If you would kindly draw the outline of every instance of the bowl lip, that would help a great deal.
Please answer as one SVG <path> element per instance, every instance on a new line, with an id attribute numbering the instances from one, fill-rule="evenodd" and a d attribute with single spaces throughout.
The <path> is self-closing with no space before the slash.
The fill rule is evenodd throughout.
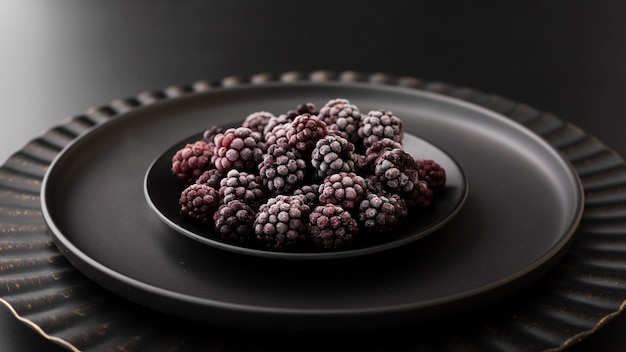
<path id="1" fill-rule="evenodd" d="M 152 173 L 155 167 L 166 155 L 171 154 L 177 146 L 201 137 L 201 133 L 196 133 L 181 140 L 156 157 L 149 165 L 143 179 L 143 191 L 146 202 L 150 208 L 162 222 L 182 235 L 206 245 L 233 253 L 269 259 L 300 260 L 322 260 L 341 259 L 355 257 L 382 252 L 406 245 L 432 234 L 444 226 L 456 216 L 462 209 L 468 197 L 469 191 L 469 184 L 466 176 L 458 161 L 440 147 L 425 139 L 404 131 L 405 138 L 408 136 L 436 150 L 447 157 L 450 164 L 454 166 L 460 180 L 458 185 L 460 195 L 455 208 L 439 221 L 431 225 L 426 229 L 415 234 L 398 238 L 364 247 L 333 251 L 312 251 L 302 252 L 274 251 L 234 245 L 212 238 L 200 235 L 176 222 L 161 211 L 153 200 L 152 193 L 149 185 Z"/>

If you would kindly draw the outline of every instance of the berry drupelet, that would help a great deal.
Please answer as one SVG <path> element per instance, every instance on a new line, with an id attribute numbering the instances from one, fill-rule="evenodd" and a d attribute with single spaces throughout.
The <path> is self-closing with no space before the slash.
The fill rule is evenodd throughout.
<path id="1" fill-rule="evenodd" d="M 399 195 L 393 194 L 384 195 L 373 193 L 368 193 L 363 201 L 359 204 L 358 213 L 358 220 L 361 228 L 367 231 L 379 233 L 380 232 L 387 232 L 396 229 L 402 222 L 405 218 L 408 212 L 408 208 L 404 201 Z"/>
<path id="2" fill-rule="evenodd" d="M 269 146 L 267 153 L 264 156 L 263 160 L 258 166 L 260 176 L 263 184 L 271 194 L 289 194 L 297 187 L 301 186 L 305 180 L 306 173 L 308 165 L 298 152 L 293 150 L 287 145 L 274 144 Z"/>
<path id="3" fill-rule="evenodd" d="M 255 213 L 250 206 L 238 200 L 234 200 L 227 203 L 222 203 L 214 214 L 213 219 L 215 224 L 215 228 L 224 242 L 239 245 L 247 245 L 253 243 L 254 238 L 253 233 L 253 225 Z"/>
<path id="4" fill-rule="evenodd" d="M 347 248 L 354 244 L 355 240 L 355 236 L 358 232 L 358 226 L 356 221 L 348 211 L 337 205 L 333 204 L 323 204 L 315 207 L 309 216 L 309 226 L 314 247 L 323 250 L 334 250 Z"/>
<path id="5" fill-rule="evenodd" d="M 307 224 L 308 216 L 310 212 L 310 208 L 305 197 L 301 195 L 295 196 L 280 195 L 268 199 L 266 203 L 262 204 L 256 216 L 254 223 L 254 232 L 258 243 L 263 247 L 273 250 L 289 250 L 305 246 L 309 243 L 310 237 Z"/>
<path id="6" fill-rule="evenodd" d="M 295 149 L 303 153 L 310 153 L 314 148 L 318 140 L 326 136 L 328 133 L 327 127 L 325 123 L 317 118 L 317 116 L 306 113 L 307 114 L 298 115 L 286 129 L 286 135 L 289 145 Z"/>
<path id="7" fill-rule="evenodd" d="M 418 180 L 418 173 L 417 166 L 413 157 L 402 149 L 397 148 L 385 152 L 377 161 L 374 169 L 374 173 L 379 179 L 387 191 L 398 194 L 411 191 Z"/>
<path id="8" fill-rule="evenodd" d="M 261 177 L 255 174 L 239 171 L 234 169 L 229 171 L 225 177 L 221 179 L 220 184 L 219 193 L 221 198 L 224 203 L 228 203 L 233 200 L 238 200 L 250 206 L 253 210 L 257 210 L 261 203 L 264 202 L 265 194 L 262 185 L 262 181 Z"/>
<path id="9" fill-rule="evenodd" d="M 341 172 L 339 173 L 330 175 L 325 178 L 319 189 L 319 202 L 322 204 L 333 204 L 341 206 L 344 209 L 350 211 L 358 206 L 363 199 L 366 191 L 366 184 L 364 178 L 354 173 Z"/>
<path id="10" fill-rule="evenodd" d="M 328 101 L 320 110 L 318 116 L 321 120 L 325 122 L 329 129 L 339 131 L 344 138 L 351 142 L 356 144 L 359 140 L 358 130 L 360 125 L 361 117 L 361 113 L 358 107 L 350 102 L 349 100 L 341 98 L 337 98 Z"/>
<path id="11" fill-rule="evenodd" d="M 216 189 L 204 184 L 196 184 L 194 183 L 187 186 L 181 193 L 179 198 L 180 212 L 182 217 L 196 224 L 206 224 L 210 222 L 214 214 L 220 203 L 220 197 L 219 193 Z"/>
<path id="12" fill-rule="evenodd" d="M 314 176 L 318 179 L 322 179 L 329 175 L 341 172 L 354 172 L 357 160 L 354 145 L 346 139 L 338 135 L 330 134 L 325 137 L 317 141 L 316 145 L 311 154 L 311 164 L 316 171 Z"/>
<path id="13" fill-rule="evenodd" d="M 214 154 L 214 148 L 204 141 L 200 140 L 193 143 L 188 143 L 182 148 L 176 151 L 176 152 L 172 159 L 171 171 L 175 175 L 182 181 L 188 184 L 193 182 L 205 171 L 214 167 L 211 161 Z"/>
<path id="14" fill-rule="evenodd" d="M 367 148 L 375 142 L 384 138 L 388 138 L 396 142 L 401 143 L 403 138 L 402 120 L 396 116 L 390 111 L 380 109 L 370 111 L 362 117 L 358 131 L 358 137 L 362 140 L 363 146 Z"/>
<path id="15" fill-rule="evenodd" d="M 211 160 L 217 169 L 223 172 L 233 169 L 237 169 L 241 171 L 256 171 L 258 165 L 262 160 L 266 148 L 260 133 L 252 131 L 251 128 L 241 127 L 231 128 L 215 136 L 215 149 L 214 154 Z"/>

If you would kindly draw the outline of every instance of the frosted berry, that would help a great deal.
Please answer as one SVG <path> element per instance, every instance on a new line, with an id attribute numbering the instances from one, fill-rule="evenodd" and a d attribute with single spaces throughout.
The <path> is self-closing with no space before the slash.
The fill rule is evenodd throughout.
<path id="1" fill-rule="evenodd" d="M 258 111 L 250 114 L 245 118 L 241 126 L 249 128 L 253 131 L 263 134 L 264 130 L 268 123 L 270 119 L 276 117 L 273 113 L 265 111 Z"/>
<path id="2" fill-rule="evenodd" d="M 310 208 L 304 196 L 297 196 L 279 195 L 273 198 L 269 198 L 266 203 L 262 204 L 256 216 L 254 223 L 254 232 L 258 243 L 263 247 L 273 250 L 290 250 L 308 246 L 310 238 L 307 223 Z"/>
<path id="3" fill-rule="evenodd" d="M 351 142 L 356 144 L 359 140 L 358 131 L 361 119 L 361 113 L 358 107 L 350 102 L 349 100 L 341 98 L 337 98 L 328 101 L 320 110 L 318 115 L 321 120 L 325 122 L 329 129 L 339 131 L 344 138 Z"/>
<path id="4" fill-rule="evenodd" d="M 358 221 L 362 229 L 374 232 L 387 232 L 396 229 L 406 217 L 408 210 L 404 200 L 398 195 L 394 194 L 385 195 L 372 193 L 368 193 L 363 201 L 359 205 Z"/>
<path id="5" fill-rule="evenodd" d="M 358 169 L 363 173 L 370 174 L 374 172 L 374 168 L 379 158 L 387 151 L 394 149 L 402 149 L 403 147 L 400 143 L 388 138 L 384 138 L 375 142 L 370 146 L 366 148 L 363 158 L 359 160 Z"/>
<path id="6" fill-rule="evenodd" d="M 306 161 L 302 158 L 298 152 L 293 150 L 287 145 L 274 144 L 269 146 L 268 150 L 258 167 L 260 176 L 263 184 L 271 194 L 286 194 L 290 193 L 296 188 L 303 184 L 306 175 L 307 165 Z"/>
<path id="7" fill-rule="evenodd" d="M 333 250 L 347 248 L 354 244 L 355 240 L 355 236 L 358 232 L 358 226 L 356 221 L 348 211 L 337 205 L 330 204 L 316 206 L 309 216 L 309 225 L 314 247 L 323 250 Z"/>
<path id="8" fill-rule="evenodd" d="M 261 177 L 255 174 L 245 172 L 234 169 L 229 171 L 225 177 L 221 179 L 220 184 L 219 193 L 221 198 L 224 203 L 228 203 L 233 200 L 238 200 L 250 206 L 253 210 L 257 209 L 264 200 L 265 196 L 262 186 L 262 182 Z"/>
<path id="9" fill-rule="evenodd" d="M 199 140 L 193 143 L 188 143 L 182 148 L 176 151 L 175 155 L 172 158 L 172 162 L 171 169 L 172 173 L 185 183 L 191 183 L 205 171 L 214 167 L 211 161 L 214 154 L 214 149 L 207 142 Z"/>
<path id="10" fill-rule="evenodd" d="M 212 161 L 216 168 L 222 172 L 226 172 L 232 169 L 237 169 L 241 171 L 256 171 L 258 165 L 262 160 L 265 149 L 265 144 L 262 140 L 261 134 L 245 127 L 239 127 L 228 129 L 222 133 L 215 136 L 215 142 L 216 146 Z"/>
<path id="11" fill-rule="evenodd" d="M 298 115 L 286 129 L 286 135 L 289 145 L 295 149 L 303 153 L 310 153 L 316 145 L 317 141 L 326 136 L 328 133 L 326 124 L 315 116 L 316 115 L 306 114 Z"/>
<path id="12" fill-rule="evenodd" d="M 344 138 L 337 135 L 329 134 L 324 138 L 317 141 L 316 145 L 311 154 L 311 163 L 315 170 L 315 175 L 318 179 L 322 179 L 329 175 L 341 172 L 354 172 L 357 159 L 355 151 L 354 145 Z"/>
<path id="13" fill-rule="evenodd" d="M 214 147 L 215 146 L 215 142 L 214 140 L 215 136 L 219 134 L 224 132 L 225 130 L 224 128 L 217 126 L 214 125 L 204 131 L 203 134 L 202 140 L 206 142 L 210 145 Z"/>
<path id="14" fill-rule="evenodd" d="M 197 184 L 193 183 L 186 187 L 181 193 L 179 198 L 180 212 L 182 217 L 196 224 L 206 224 L 210 222 L 214 213 L 218 207 L 220 202 L 219 192 L 215 189 L 204 184 Z"/>
<path id="15" fill-rule="evenodd" d="M 317 115 L 319 112 L 316 107 L 312 102 L 308 102 L 304 103 L 298 104 L 296 108 L 288 111 L 286 114 L 287 118 L 292 120 L 296 117 L 303 114 Z"/>
<path id="16" fill-rule="evenodd" d="M 313 207 L 319 204 L 319 184 L 305 184 L 295 189 L 292 193 L 292 195 L 303 195 L 306 199 L 309 206 Z"/>
<path id="17" fill-rule="evenodd" d="M 401 144 L 403 137 L 402 120 L 396 116 L 390 111 L 380 109 L 370 111 L 362 117 L 358 131 L 358 135 L 366 148 L 370 146 L 375 142 L 384 138 L 388 138 Z"/>
<path id="18" fill-rule="evenodd" d="M 238 200 L 234 200 L 227 203 L 221 204 L 215 213 L 213 217 L 215 225 L 215 230 L 220 236 L 223 241 L 227 243 L 241 245 L 250 245 L 253 241 L 253 225 L 255 214 L 251 207 L 244 203 Z"/>
<path id="19" fill-rule="evenodd" d="M 326 177 L 319 187 L 319 199 L 320 203 L 325 204 L 329 203 L 341 206 L 343 208 L 350 211 L 358 206 L 364 197 L 366 187 L 365 180 L 360 176 L 354 173 L 339 172 L 339 173 L 330 175 Z"/>
<path id="20" fill-rule="evenodd" d="M 374 169 L 374 173 L 379 179 L 387 191 L 394 193 L 401 193 L 411 191 L 418 180 L 418 173 L 417 166 L 413 157 L 402 149 L 398 148 L 385 152 L 377 161 Z"/>

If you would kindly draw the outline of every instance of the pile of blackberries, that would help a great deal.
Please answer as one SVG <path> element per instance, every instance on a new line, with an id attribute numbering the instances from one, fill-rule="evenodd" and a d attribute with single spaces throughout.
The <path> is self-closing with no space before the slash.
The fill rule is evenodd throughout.
<path id="1" fill-rule="evenodd" d="M 301 104 L 279 116 L 267 111 L 252 112 L 239 127 L 225 128 L 213 126 L 204 131 L 202 138 L 181 148 L 172 158 L 171 170 L 185 186 L 179 197 L 180 212 L 183 219 L 213 229 L 225 243 L 274 251 L 326 251 L 352 248 L 365 240 L 382 242 L 390 239 L 394 230 L 400 226 L 410 211 L 419 211 L 430 207 L 433 197 L 445 187 L 446 171 L 433 159 L 416 159 L 403 149 L 402 121 L 390 111 L 381 109 L 363 113 L 346 98 L 331 99 L 319 110 L 310 102 Z"/>

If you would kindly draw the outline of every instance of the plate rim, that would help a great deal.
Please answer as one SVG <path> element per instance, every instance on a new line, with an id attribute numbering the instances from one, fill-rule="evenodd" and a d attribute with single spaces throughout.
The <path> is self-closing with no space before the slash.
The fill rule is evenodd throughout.
<path id="1" fill-rule="evenodd" d="M 523 120 L 526 118 L 514 115 L 509 108 L 510 104 L 521 105 L 524 111 L 533 110 L 538 114 L 531 119 L 542 120 L 555 118 L 522 103 L 512 101 L 498 96 L 488 95 L 474 89 L 452 86 L 442 82 L 421 80 L 413 77 L 391 76 L 378 73 L 362 73 L 351 71 L 338 72 L 338 73 L 322 70 L 309 73 L 289 72 L 279 77 L 284 80 L 284 75 L 295 77 L 295 79 L 320 79 L 316 77 L 321 75 L 324 79 L 359 80 L 369 81 L 376 84 L 393 84 L 415 89 L 435 92 L 439 94 L 454 95 L 479 106 L 486 106 L 507 116 L 507 119 Z M 190 89 L 194 91 L 202 91 L 210 88 L 214 83 L 203 81 L 199 81 L 190 86 L 178 86 L 168 87 L 156 94 L 152 92 L 144 92 L 127 100 L 115 100 L 108 105 L 89 109 L 82 115 L 76 116 L 69 120 L 65 120 L 60 126 L 69 125 L 83 119 L 95 124 L 100 123 L 102 119 L 108 119 L 127 110 L 131 110 L 138 105 L 148 105 L 164 96 L 176 96 Z M 558 340 L 551 340 L 549 345 L 559 349 L 567 347 L 594 333 L 597 329 L 603 326 L 624 309 L 625 299 L 616 293 L 611 295 L 611 300 L 619 300 L 622 304 L 618 307 L 604 311 L 597 317 L 593 318 L 594 323 L 588 327 L 579 327 L 565 336 L 558 336 Z M 45 323 L 38 323 L 25 312 L 17 313 L 11 309 L 18 319 L 29 322 L 36 326 L 38 331 L 43 334 L 46 329 Z M 588 135 L 585 131 L 570 123 L 562 121 L 567 131 L 580 131 L 582 141 L 593 141 L 593 136 Z M 604 152 L 608 153 L 620 163 L 624 162 L 623 158 L 604 145 L 601 141 L 597 141 Z M 258 76 L 252 76 L 248 79 L 252 81 L 270 79 L 276 79 L 275 75 L 262 73 Z M 50 138 L 51 128 L 39 137 L 35 137 L 34 142 L 43 141 L 45 145 Z M 565 272 L 554 274 L 567 280 L 571 280 L 579 277 L 574 273 Z M 10 308 L 19 307 L 21 303 L 7 298 L 0 300 Z M 46 159 L 46 155 L 35 154 L 36 159 L 28 161 L 35 164 Z M 587 249 L 577 244 L 575 251 L 579 254 L 586 254 Z M 56 250 L 38 251 L 43 256 L 54 255 Z M 542 131 L 533 129 L 534 133 L 544 138 L 548 137 L 552 138 Z M 24 168 L 11 166 L 11 157 L 4 165 L 19 171 Z M 43 336 L 55 342 L 54 331 L 49 335 Z M 562 157 L 568 162 L 572 162 L 566 154 Z M 589 289 L 585 282 L 581 283 L 583 289 Z M 66 340 L 67 346 L 73 346 L 73 342 Z M 98 293 L 99 288 L 89 289 Z M 609 186 L 616 187 L 608 179 Z M 54 268 L 60 264 L 50 263 Z M 225 79 L 218 85 L 231 80 Z M 84 285 L 90 286 L 88 282 L 83 282 Z M 558 149 L 562 152 L 562 148 L 558 145 Z M 525 126 L 528 121 L 522 121 Z M 606 284 L 606 291 L 610 288 Z M 80 300 L 80 296 L 73 299 Z M 541 299 L 540 295 L 534 298 Z M 598 172 L 592 170 L 591 174 Z M 53 148 L 53 152 L 59 152 Z"/>

